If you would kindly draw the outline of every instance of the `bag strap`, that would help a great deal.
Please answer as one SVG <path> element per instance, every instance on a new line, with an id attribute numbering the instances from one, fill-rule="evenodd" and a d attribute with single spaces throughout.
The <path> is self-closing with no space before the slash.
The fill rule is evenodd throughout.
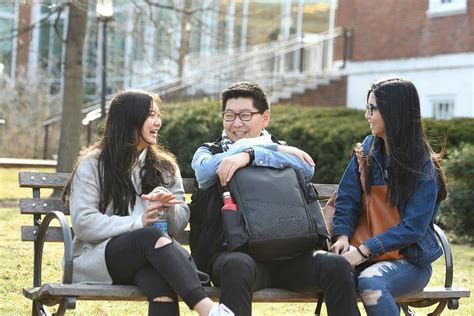
<path id="1" fill-rule="evenodd" d="M 318 296 L 317 303 L 315 311 L 315 315 L 318 316 L 320 316 L 323 302 L 324 296 L 324 292 L 320 292 L 320 294 Z"/>
<path id="2" fill-rule="evenodd" d="M 206 273 L 198 269 L 194 260 L 190 253 L 174 238 L 173 239 L 173 243 L 175 243 L 176 247 L 179 251 L 181 253 L 186 257 L 193 267 L 197 275 L 200 282 L 203 286 L 209 284 L 210 280 L 210 276 Z"/>
<path id="3" fill-rule="evenodd" d="M 206 273 L 197 269 L 195 270 L 198 276 L 200 282 L 203 286 L 209 284 L 210 282 L 210 276 Z"/>

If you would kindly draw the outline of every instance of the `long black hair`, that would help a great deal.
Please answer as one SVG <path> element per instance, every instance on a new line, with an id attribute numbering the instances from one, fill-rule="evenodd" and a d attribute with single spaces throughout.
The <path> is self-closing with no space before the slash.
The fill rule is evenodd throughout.
<path id="1" fill-rule="evenodd" d="M 421 116 L 419 97 L 415 86 L 408 80 L 400 78 L 392 78 L 373 83 L 367 93 L 367 100 L 372 92 L 375 97 L 378 109 L 383 119 L 385 127 L 386 142 L 385 146 L 388 150 L 389 161 L 388 176 L 389 197 L 392 205 L 400 207 L 404 205 L 416 190 L 416 185 L 422 174 L 423 166 L 427 159 L 432 158 L 435 166 L 438 170 L 440 183 L 438 194 L 438 200 L 445 200 L 447 193 L 446 181 L 444 173 L 440 166 L 441 156 L 433 151 L 424 132 Z M 367 188 L 370 188 L 373 176 L 370 171 L 371 167 L 366 169 Z M 376 137 L 372 148 L 379 146 L 384 149 L 384 139 Z"/>
<path id="2" fill-rule="evenodd" d="M 160 107 L 161 101 L 158 95 L 138 90 L 126 90 L 119 93 L 112 99 L 103 130 L 103 135 L 82 157 L 89 152 L 99 148 L 100 152 L 98 159 L 98 169 L 100 188 L 99 210 L 104 213 L 109 203 L 113 202 L 114 214 L 124 216 L 128 215 L 128 209 L 130 204 L 134 206 L 137 195 L 150 192 L 157 186 L 170 184 L 165 182 L 164 173 L 174 184 L 177 165 L 173 155 L 157 145 L 149 146 L 145 159 L 145 163 L 140 172 L 142 192 L 136 192 L 131 179 L 131 173 L 138 161 L 139 153 L 136 147 L 141 136 L 142 127 L 149 114 L 154 101 Z M 63 194 L 63 200 L 67 203 L 71 185 L 77 166 L 81 158 L 79 158 Z"/>

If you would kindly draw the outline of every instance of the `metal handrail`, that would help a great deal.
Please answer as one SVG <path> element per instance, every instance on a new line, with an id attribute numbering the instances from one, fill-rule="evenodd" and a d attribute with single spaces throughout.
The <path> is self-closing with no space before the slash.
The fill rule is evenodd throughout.
<path id="1" fill-rule="evenodd" d="M 248 51 L 235 53 L 235 58 L 225 60 L 217 63 L 213 63 L 210 67 L 202 69 L 200 73 L 208 73 L 217 71 L 225 67 L 226 72 L 228 67 L 234 68 L 234 69 L 243 67 L 242 63 L 253 58 L 257 58 L 263 56 L 274 53 L 278 53 L 278 55 L 274 55 L 273 58 L 281 56 L 300 49 L 306 47 L 312 46 L 322 42 L 336 38 L 344 34 L 344 28 L 338 27 L 333 30 L 317 34 L 308 33 L 301 37 L 294 36 L 285 41 L 277 41 L 264 45 L 254 45 L 259 49 L 255 49 L 251 46 Z M 152 91 L 160 90 L 160 94 L 165 94 L 169 91 L 173 92 L 178 89 L 173 85 L 179 84 L 181 88 L 200 80 L 202 76 L 198 74 L 192 75 L 188 75 L 183 78 L 174 78 L 158 84 L 139 87 L 142 89 Z M 95 100 L 84 103 L 81 113 L 86 114 L 100 106 L 100 102 Z M 62 116 L 58 115 L 43 122 L 43 126 L 60 121 Z M 108 95 L 106 101 L 110 101 L 112 95 Z"/>
<path id="2" fill-rule="evenodd" d="M 197 91 L 199 89 L 206 91 L 206 95 L 217 95 L 221 89 L 223 85 L 238 80 L 242 80 L 243 74 L 251 74 L 253 81 L 257 80 L 265 85 L 269 94 L 284 85 L 288 84 L 286 67 L 291 66 L 290 73 L 297 76 L 290 81 L 295 82 L 306 79 L 326 76 L 332 65 L 325 65 L 324 51 L 325 43 L 341 36 L 346 37 L 347 31 L 340 26 L 331 30 L 318 34 L 306 33 L 301 36 L 294 36 L 285 41 L 278 41 L 248 47 L 246 51 L 241 52 L 236 48 L 234 53 L 229 53 L 224 50 L 219 51 L 225 55 L 201 56 L 198 64 L 192 66 L 194 70 L 188 70 L 187 74 L 181 78 L 175 78 L 157 84 L 139 87 L 148 91 L 158 91 L 161 97 L 175 92 L 191 88 Z M 95 100 L 84 103 L 81 113 L 86 115 L 81 123 L 88 127 L 88 141 L 91 133 L 91 123 L 101 118 L 100 102 Z M 304 68 L 307 60 L 300 52 L 317 48 L 321 44 L 320 50 L 321 54 L 319 59 L 314 57 L 310 62 L 314 67 L 318 67 L 317 72 L 308 68 Z M 43 156 L 47 157 L 48 139 L 48 130 L 50 125 L 61 120 L 61 115 L 57 114 L 42 123 L 45 130 Z M 297 64 L 294 62 L 286 63 L 285 59 L 289 54 L 293 54 Z M 106 110 L 111 99 L 112 95 L 106 97 Z M 205 64 L 206 58 L 211 59 Z M 345 38 L 344 45 L 348 45 Z M 186 65 L 192 64 L 192 60 Z M 347 57 L 345 52 L 343 58 Z"/>
<path id="3" fill-rule="evenodd" d="M 161 96 L 175 92 L 191 86 L 196 83 L 202 82 L 206 79 L 218 76 L 222 74 L 232 74 L 239 70 L 249 67 L 254 67 L 275 58 L 281 58 L 288 54 L 323 43 L 326 41 L 336 38 L 344 34 L 344 31 L 340 26 L 331 33 L 327 32 L 320 34 L 310 34 L 300 38 L 294 37 L 287 41 L 271 45 L 267 50 L 253 51 L 237 54 L 234 59 L 230 55 L 221 62 L 214 63 L 209 66 L 194 72 L 194 74 L 188 75 L 181 79 L 177 78 L 155 85 L 142 88 L 149 91 L 159 91 Z M 101 117 L 99 105 L 95 105 L 93 110 L 89 112 L 83 120 L 83 124 L 86 125 Z"/>

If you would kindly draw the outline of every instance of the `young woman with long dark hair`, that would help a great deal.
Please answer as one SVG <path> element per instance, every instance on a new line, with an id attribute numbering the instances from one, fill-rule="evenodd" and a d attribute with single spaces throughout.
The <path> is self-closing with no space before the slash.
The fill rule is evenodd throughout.
<path id="1" fill-rule="evenodd" d="M 119 284 L 135 284 L 147 295 L 149 304 L 148 315 L 179 315 L 178 295 L 183 298 L 184 302 L 201 315 L 234 315 L 225 306 L 214 304 L 208 297 L 198 278 L 196 271 L 180 247 L 164 232 L 151 225 L 164 213 L 167 217 L 170 236 L 176 235 L 185 228 L 189 219 L 189 210 L 186 204 L 181 176 L 174 157 L 157 144 L 158 131 L 162 125 L 159 96 L 137 90 L 127 90 L 116 95 L 111 102 L 105 124 L 103 137 L 80 158 L 65 189 L 64 199 L 69 205 L 74 233 L 73 248 L 73 282 L 97 282 Z"/>
<path id="2" fill-rule="evenodd" d="M 335 214 L 333 220 L 332 250 L 343 255 L 355 269 L 358 289 L 368 315 L 400 315 L 394 298 L 401 295 L 417 292 L 424 288 L 430 279 L 432 272 L 431 263 L 442 255 L 442 250 L 436 239 L 433 222 L 441 201 L 446 198 L 447 190 L 444 174 L 439 164 L 440 156 L 434 153 L 424 133 L 421 118 L 419 97 L 416 88 L 410 81 L 398 77 L 373 83 L 367 94 L 367 109 L 365 116 L 369 124 L 372 134 L 359 144 L 340 182 L 335 203 Z M 397 209 L 400 216 L 400 223 L 366 240 L 359 247 L 350 247 L 349 243 L 362 212 L 362 196 L 383 186 L 388 188 L 385 198 L 386 203 Z M 393 251 L 399 251 L 400 256 L 397 260 L 366 261 Z"/>

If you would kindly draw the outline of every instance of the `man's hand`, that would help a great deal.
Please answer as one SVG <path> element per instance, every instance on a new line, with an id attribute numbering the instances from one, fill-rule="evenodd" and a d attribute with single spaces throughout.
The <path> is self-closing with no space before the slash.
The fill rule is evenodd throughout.
<path id="1" fill-rule="evenodd" d="M 304 162 L 305 162 L 314 167 L 315 165 L 314 161 L 309 154 L 295 147 L 291 146 L 278 145 L 278 151 L 283 152 L 294 155 L 295 156 L 299 158 Z"/>
<path id="2" fill-rule="evenodd" d="M 224 158 L 221 162 L 216 172 L 220 180 L 222 186 L 226 186 L 231 179 L 234 173 L 239 169 L 248 165 L 250 158 L 249 154 L 245 152 L 237 154 Z"/>

